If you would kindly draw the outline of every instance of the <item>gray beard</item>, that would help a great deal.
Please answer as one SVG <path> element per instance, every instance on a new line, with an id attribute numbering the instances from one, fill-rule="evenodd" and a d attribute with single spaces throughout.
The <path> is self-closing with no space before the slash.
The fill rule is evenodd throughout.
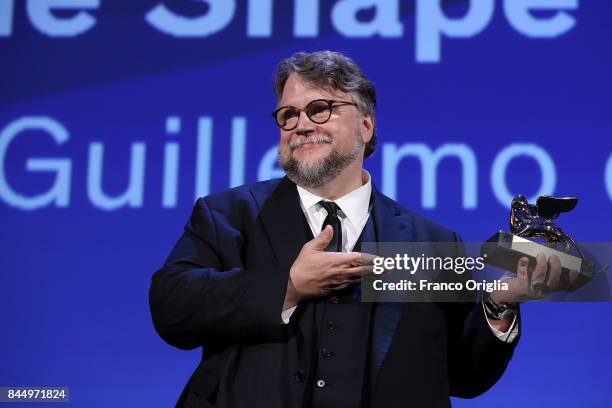
<path id="1" fill-rule="evenodd" d="M 282 168 L 285 172 L 290 180 L 303 187 L 316 188 L 325 185 L 334 179 L 350 164 L 356 160 L 361 152 L 362 143 L 357 142 L 354 151 L 346 154 L 342 154 L 334 150 L 325 157 L 310 165 L 306 165 L 296 160 L 292 155 L 293 149 L 285 160 L 279 154 L 279 161 Z"/>

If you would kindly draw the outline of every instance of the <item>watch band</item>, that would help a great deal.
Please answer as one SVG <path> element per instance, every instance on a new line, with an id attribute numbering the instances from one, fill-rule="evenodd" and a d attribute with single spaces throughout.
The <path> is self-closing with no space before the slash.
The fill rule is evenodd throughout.
<path id="1" fill-rule="evenodd" d="M 482 301 L 484 306 L 487 317 L 493 320 L 502 320 L 515 315 L 517 310 L 517 306 L 512 304 L 508 304 L 504 303 L 500 304 L 495 303 L 490 297 L 490 292 L 484 292 L 482 297 Z"/>

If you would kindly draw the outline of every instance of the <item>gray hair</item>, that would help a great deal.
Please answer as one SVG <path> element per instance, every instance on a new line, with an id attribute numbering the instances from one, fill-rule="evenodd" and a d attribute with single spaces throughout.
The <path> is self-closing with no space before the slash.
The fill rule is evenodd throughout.
<path id="1" fill-rule="evenodd" d="M 331 90 L 339 90 L 343 92 L 350 93 L 360 112 L 365 115 L 375 116 L 376 104 L 376 91 L 374 85 L 365 75 L 359 66 L 350 58 L 340 53 L 331 51 L 319 51 L 311 53 L 299 52 L 281 61 L 277 66 L 274 78 L 274 90 L 278 102 L 281 98 L 285 84 L 289 76 L 295 72 L 307 82 L 321 88 Z M 365 147 L 364 156 L 368 157 L 374 152 L 376 145 L 376 128 L 375 121 L 372 137 Z"/>

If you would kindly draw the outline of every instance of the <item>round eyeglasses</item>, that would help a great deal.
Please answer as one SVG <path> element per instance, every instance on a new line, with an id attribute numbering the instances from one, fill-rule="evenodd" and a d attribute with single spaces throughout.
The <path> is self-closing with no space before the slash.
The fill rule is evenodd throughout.
<path id="1" fill-rule="evenodd" d="M 311 121 L 318 124 L 322 124 L 326 122 L 330 119 L 332 112 L 332 108 L 335 106 L 346 105 L 358 106 L 355 103 L 343 101 L 316 99 L 307 104 L 305 108 L 301 109 L 291 106 L 284 106 L 276 110 L 272 114 L 278 126 L 285 131 L 290 131 L 297 127 L 299 120 L 300 113 L 304 112 Z"/>

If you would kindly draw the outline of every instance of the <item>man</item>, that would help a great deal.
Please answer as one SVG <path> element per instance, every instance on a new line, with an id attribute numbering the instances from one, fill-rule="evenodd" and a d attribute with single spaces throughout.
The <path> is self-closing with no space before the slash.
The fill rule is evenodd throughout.
<path id="1" fill-rule="evenodd" d="M 540 296 L 527 283 L 552 279 L 559 274 L 558 260 L 551 259 L 548 275 L 546 258 L 539 258 L 535 271 L 520 263 L 517 278 L 508 279 L 512 291 L 503 294 L 494 292 L 485 303 L 368 303 L 359 301 L 360 277 L 371 270 L 374 256 L 360 253 L 361 242 L 461 242 L 456 234 L 419 216 L 378 192 L 363 167 L 364 158 L 374 153 L 376 143 L 375 118 L 376 98 L 374 86 L 352 60 L 335 52 L 299 53 L 279 63 L 274 83 L 279 107 L 272 115 L 280 129 L 279 157 L 287 177 L 240 187 L 199 199 L 182 235 L 162 269 L 155 273 L 150 292 L 151 311 L 158 334 L 170 344 L 185 350 L 203 346 L 203 357 L 176 405 L 183 407 L 449 407 L 449 396 L 474 397 L 491 387 L 502 374 L 518 341 L 519 321 L 515 300 Z"/>

